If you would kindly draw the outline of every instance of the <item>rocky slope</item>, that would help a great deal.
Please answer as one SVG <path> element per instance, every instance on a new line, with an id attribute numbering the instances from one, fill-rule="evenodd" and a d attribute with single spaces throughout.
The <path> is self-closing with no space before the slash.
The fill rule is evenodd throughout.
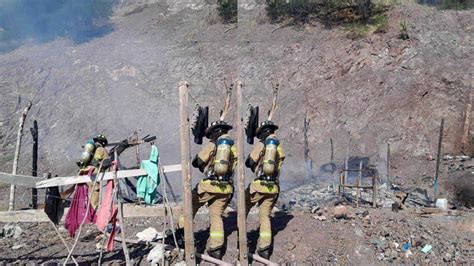
<path id="1" fill-rule="evenodd" d="M 0 123 L 0 170 L 10 172 L 19 112 L 29 99 L 34 102 L 25 129 L 36 119 L 40 129 L 40 172 L 50 171 L 62 175 L 75 173 L 75 160 L 80 152 L 83 141 L 101 131 L 114 140 L 120 140 L 139 128 L 146 134 L 157 134 L 163 162 L 167 164 L 179 162 L 178 110 L 177 85 L 181 79 L 190 82 L 191 106 L 196 102 L 211 106 L 212 119 L 216 119 L 224 97 L 223 79 L 231 80 L 238 77 L 244 84 L 245 103 L 259 104 L 263 110 L 269 108 L 271 91 L 270 82 L 280 83 L 279 106 L 275 121 L 281 126 L 280 135 L 289 154 L 282 177 L 284 187 L 301 182 L 310 177 L 324 177 L 317 168 L 330 160 L 330 139 L 333 138 L 335 162 L 341 166 L 350 137 L 350 156 L 368 157 L 384 177 L 386 145 L 390 141 L 392 152 L 392 173 L 412 185 L 422 175 L 433 175 L 434 163 L 425 159 L 435 155 L 440 118 L 446 118 L 444 152 L 459 152 L 464 111 L 473 85 L 474 23 L 473 11 L 441 11 L 434 8 L 414 4 L 394 7 L 388 11 L 389 22 L 384 33 L 372 33 L 361 39 L 350 39 L 344 27 L 326 28 L 317 22 L 302 28 L 286 27 L 268 23 L 261 4 L 250 1 L 241 6 L 238 27 L 219 23 L 214 8 L 203 1 L 151 1 L 144 5 L 128 1 L 126 5 L 119 7 L 110 19 L 113 31 L 80 44 L 63 38 L 41 44 L 29 43 L 0 56 Z M 315 163 L 311 175 L 306 174 L 303 156 L 303 120 L 306 115 L 311 119 L 308 134 L 310 157 Z M 31 138 L 26 130 L 19 173 L 29 174 Z M 400 20 L 409 22 L 410 41 L 398 40 Z M 148 153 L 148 147 L 142 147 L 142 154 Z M 200 148 L 194 145 L 193 152 Z"/>

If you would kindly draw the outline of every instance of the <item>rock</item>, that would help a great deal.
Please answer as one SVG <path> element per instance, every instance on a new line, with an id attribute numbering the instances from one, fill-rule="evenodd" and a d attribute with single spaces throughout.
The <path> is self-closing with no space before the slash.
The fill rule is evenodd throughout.
<path id="1" fill-rule="evenodd" d="M 447 252 L 443 257 L 443 261 L 446 262 L 451 262 L 453 257 L 451 253 Z"/>
<path id="2" fill-rule="evenodd" d="M 155 228 L 150 227 L 136 234 L 137 238 L 142 241 L 151 242 L 157 239 L 162 237 L 162 233 L 161 235 Z"/>
<path id="3" fill-rule="evenodd" d="M 8 224 L 4 226 L 0 232 L 0 236 L 6 238 L 12 238 L 16 239 L 20 237 L 23 232 L 23 231 L 20 226 Z"/>
<path id="4" fill-rule="evenodd" d="M 324 221 L 327 220 L 326 216 L 322 215 L 320 216 L 313 216 L 313 218 L 320 221 Z"/>
<path id="5" fill-rule="evenodd" d="M 166 247 L 162 244 L 157 244 L 149 253 L 147 256 L 147 261 L 154 265 L 161 263 L 162 260 L 165 256 L 165 251 L 164 247 Z"/>
<path id="6" fill-rule="evenodd" d="M 356 227 L 354 231 L 356 235 L 356 236 L 361 237 L 365 236 L 364 235 L 364 232 L 358 227 Z"/>
<path id="7" fill-rule="evenodd" d="M 350 216 L 349 211 L 347 207 L 342 205 L 340 205 L 335 207 L 334 208 L 334 218 L 338 219 L 345 218 L 350 218 L 347 216 Z"/>
<path id="8" fill-rule="evenodd" d="M 12 246 L 12 250 L 18 250 L 22 248 L 28 246 L 25 244 L 18 244 L 20 245 L 16 245 Z"/>

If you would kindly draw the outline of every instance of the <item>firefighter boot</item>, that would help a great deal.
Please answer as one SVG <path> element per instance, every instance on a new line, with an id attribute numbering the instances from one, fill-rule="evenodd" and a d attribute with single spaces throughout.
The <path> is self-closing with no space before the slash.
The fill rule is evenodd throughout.
<path id="1" fill-rule="evenodd" d="M 183 228 L 179 228 L 175 230 L 175 234 L 178 247 L 180 248 L 184 248 L 184 230 Z M 172 239 L 173 237 L 173 233 L 171 229 L 167 229 L 165 232 L 166 237 Z"/>
<path id="2" fill-rule="evenodd" d="M 258 255 L 263 258 L 265 259 L 269 259 L 272 253 L 272 246 L 268 246 L 264 248 L 259 248 L 257 251 Z"/>
<path id="3" fill-rule="evenodd" d="M 214 248 L 212 248 L 208 249 L 208 253 L 211 257 L 221 260 L 224 254 L 224 251 L 222 246 Z"/>

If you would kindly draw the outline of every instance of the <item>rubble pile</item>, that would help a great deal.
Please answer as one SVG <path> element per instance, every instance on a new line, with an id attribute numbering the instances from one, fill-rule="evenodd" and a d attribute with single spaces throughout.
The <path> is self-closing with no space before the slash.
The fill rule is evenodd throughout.
<path id="1" fill-rule="evenodd" d="M 465 256 L 474 251 L 474 238 L 468 234 L 456 234 L 446 228 L 445 223 L 438 223 L 435 221 L 416 217 L 408 218 L 407 217 L 399 218 L 394 218 L 382 219 L 375 221 L 369 220 L 363 225 L 368 242 L 374 249 L 377 259 L 390 262 L 413 261 L 427 264 L 432 263 L 451 262 L 466 263 Z"/>

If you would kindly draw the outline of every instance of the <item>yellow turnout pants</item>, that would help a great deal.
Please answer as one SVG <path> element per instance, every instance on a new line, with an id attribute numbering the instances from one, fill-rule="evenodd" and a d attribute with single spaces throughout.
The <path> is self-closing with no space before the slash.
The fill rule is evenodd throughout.
<path id="1" fill-rule="evenodd" d="M 272 231 L 270 218 L 271 212 L 278 197 L 278 193 L 264 193 L 255 191 L 253 184 L 251 184 L 247 189 L 245 194 L 246 196 L 246 207 L 247 215 L 252 207 L 259 203 L 259 211 L 260 229 L 258 243 L 258 248 L 263 249 L 271 245 L 272 243 Z"/>
<path id="2" fill-rule="evenodd" d="M 208 243 L 208 247 L 212 249 L 220 247 L 224 245 L 225 238 L 223 220 L 222 216 L 230 200 L 231 194 L 225 193 L 218 193 L 208 192 L 209 185 L 201 182 L 192 190 L 192 197 L 193 219 L 200 207 L 204 206 L 207 202 L 209 207 L 210 229 L 210 235 Z M 184 228 L 184 217 L 182 214 L 179 219 L 178 226 L 180 228 Z"/>

